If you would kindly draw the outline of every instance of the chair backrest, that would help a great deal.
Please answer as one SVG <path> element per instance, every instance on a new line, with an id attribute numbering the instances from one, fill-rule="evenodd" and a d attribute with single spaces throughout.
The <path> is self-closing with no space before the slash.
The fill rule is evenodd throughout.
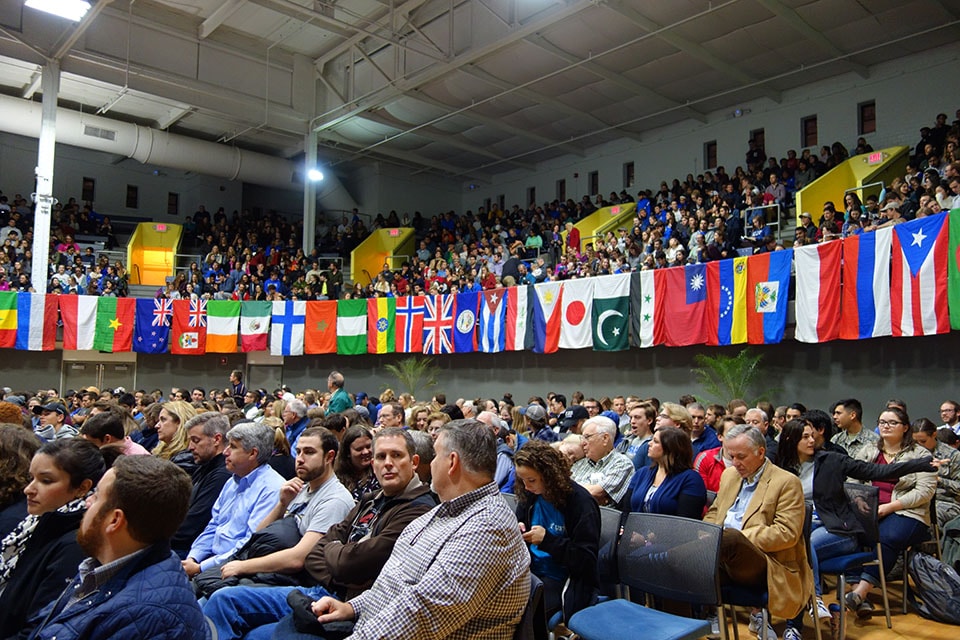
<path id="1" fill-rule="evenodd" d="M 876 486 L 853 483 L 844 483 L 844 490 L 856 516 L 864 530 L 863 541 L 871 547 L 879 541 L 879 520 L 878 516 L 879 496 L 879 490 Z"/>
<path id="2" fill-rule="evenodd" d="M 513 640 L 547 640 L 548 634 L 545 612 L 543 602 L 543 582 L 531 572 L 530 577 L 531 581 L 529 598 L 523 614 L 513 636 Z"/>
<path id="3" fill-rule="evenodd" d="M 618 582 L 617 571 L 617 543 L 620 536 L 621 522 L 623 515 L 621 511 L 608 507 L 600 506 L 600 512 L 601 520 L 598 561 L 598 565 L 601 582 Z"/>
<path id="4" fill-rule="evenodd" d="M 515 513 L 517 507 L 518 501 L 517 497 L 513 494 L 507 493 L 501 493 L 501 495 L 507 503 L 511 511 Z"/>
<path id="5" fill-rule="evenodd" d="M 719 552 L 722 527 L 696 520 L 660 514 L 630 513 L 626 520 L 618 549 L 620 580 L 631 588 L 671 600 L 708 605 L 720 604 L 719 569 Z"/>

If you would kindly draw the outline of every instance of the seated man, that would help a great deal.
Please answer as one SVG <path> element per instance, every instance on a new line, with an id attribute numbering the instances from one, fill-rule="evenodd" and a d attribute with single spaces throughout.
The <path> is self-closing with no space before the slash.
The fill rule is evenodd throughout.
<path id="1" fill-rule="evenodd" d="M 328 529 L 308 555 L 305 566 L 310 581 L 300 590 L 317 599 L 325 595 L 334 595 L 341 598 L 356 596 L 372 585 L 387 559 L 399 535 L 409 523 L 435 506 L 437 501 L 427 486 L 421 483 L 415 473 L 418 462 L 411 433 L 399 428 L 386 428 L 375 434 L 373 468 L 382 488 L 379 492 L 369 494 L 339 523 Z M 271 588 L 240 586 L 225 588 L 215 592 L 204 606 L 204 614 L 214 622 L 220 640 L 238 639 L 255 627 L 261 627 L 248 634 L 249 638 L 270 637 L 274 623 L 292 612 L 285 598 L 294 587 L 275 587 Z"/>
<path id="2" fill-rule="evenodd" d="M 798 477 L 778 467 L 766 459 L 765 437 L 758 428 L 750 425 L 736 425 L 725 433 L 723 446 L 733 465 L 722 473 L 718 494 L 703 520 L 724 526 L 720 552 L 720 581 L 768 591 L 769 597 L 768 607 L 771 614 L 789 619 L 795 617 L 809 600 L 812 579 L 802 534 L 805 511 L 803 490 Z M 777 635 L 769 627 L 764 636 L 761 630 L 762 614 L 756 612 L 751 615 L 750 629 L 762 638 L 773 638 Z"/>
<path id="3" fill-rule="evenodd" d="M 120 456 L 102 478 L 95 493 L 87 501 L 87 508 L 78 533 L 78 544 L 91 556 L 81 563 L 79 574 L 58 599 L 38 614 L 39 625 L 30 638 L 46 638 L 98 640 L 133 638 L 204 640 L 209 633 L 201 612 L 176 556 L 170 550 L 169 541 L 187 511 L 191 488 L 190 478 L 172 462 L 149 456 Z"/>
<path id="4" fill-rule="evenodd" d="M 436 455 L 432 464 L 433 486 L 443 503 L 410 524 L 398 538 L 390 557 L 371 588 L 345 603 L 327 595 L 312 605 L 320 623 L 355 621 L 351 639 L 402 638 L 461 640 L 489 640 L 512 637 L 530 596 L 529 556 L 515 519 L 493 480 L 496 467 L 496 439 L 490 428 L 475 420 L 455 420 L 443 426 L 435 443 Z M 273 637 L 283 637 L 293 622 L 289 615 L 280 624 Z"/>
<path id="5" fill-rule="evenodd" d="M 256 528 L 271 511 L 276 503 L 276 498 L 284 479 L 267 464 L 273 450 L 274 431 L 265 425 L 248 422 L 236 424 L 227 434 L 228 444 L 224 452 L 225 466 L 234 475 L 225 484 L 212 508 L 210 521 L 193 543 L 183 564 L 184 569 L 191 578 L 206 569 L 222 564 L 246 543 Z"/>
<path id="6" fill-rule="evenodd" d="M 571 472 L 573 480 L 585 487 L 600 505 L 617 504 L 621 501 L 628 488 L 634 472 L 633 460 L 613 449 L 618 427 L 614 421 L 604 416 L 597 416 L 587 420 L 581 428 L 582 445 L 585 456 L 572 465 Z"/>
<path id="7" fill-rule="evenodd" d="M 113 411 L 90 415 L 84 422 L 80 430 L 80 436 L 100 447 L 113 444 L 118 445 L 124 455 L 149 455 L 149 452 L 140 445 L 132 441 L 130 437 L 125 435 L 123 424 Z"/>

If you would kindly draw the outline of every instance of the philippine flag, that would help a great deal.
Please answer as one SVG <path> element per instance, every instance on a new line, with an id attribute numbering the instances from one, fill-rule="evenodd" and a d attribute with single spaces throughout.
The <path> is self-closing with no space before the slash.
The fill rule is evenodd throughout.
<path id="1" fill-rule="evenodd" d="M 840 279 L 842 242 L 833 241 L 814 245 L 794 248 L 796 271 L 796 322 L 795 337 L 797 341 L 808 343 L 816 343 L 834 340 L 839 337 L 840 317 L 841 285 Z"/>
<path id="2" fill-rule="evenodd" d="M 891 306 L 892 332 L 893 336 L 916 336 L 950 332 L 947 289 L 949 241 L 945 212 L 894 226 L 892 255 L 891 286 L 890 300 Z"/>
<path id="3" fill-rule="evenodd" d="M 840 329 L 840 338 L 852 340 L 891 335 L 890 278 L 890 263 L 893 229 L 889 227 L 842 239 L 843 277 Z"/>
<path id="4" fill-rule="evenodd" d="M 654 343 L 670 346 L 685 346 L 697 344 L 703 344 L 707 341 L 706 330 L 706 264 L 695 264 L 686 266 L 661 269 L 654 271 L 657 308 L 655 314 Z"/>
<path id="5" fill-rule="evenodd" d="M 561 323 L 561 312 L 562 284 L 558 282 L 545 282 L 532 286 L 534 293 L 534 340 L 533 351 L 537 353 L 552 353 L 557 351 L 559 346 Z"/>

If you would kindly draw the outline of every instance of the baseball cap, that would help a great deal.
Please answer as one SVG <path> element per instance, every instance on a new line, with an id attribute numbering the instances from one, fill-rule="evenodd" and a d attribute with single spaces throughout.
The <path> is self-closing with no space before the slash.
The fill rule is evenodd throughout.
<path id="1" fill-rule="evenodd" d="M 67 411 L 63 404 L 57 402 L 53 402 L 45 405 L 38 405 L 33 407 L 33 413 L 36 415 L 40 415 L 45 412 L 56 412 L 63 416 L 67 416 Z"/>
<path id="2" fill-rule="evenodd" d="M 563 412 L 560 421 L 560 426 L 562 430 L 568 430 L 573 427 L 576 426 L 579 421 L 589 418 L 589 414 L 585 408 L 580 405 L 574 405 Z"/>
<path id="3" fill-rule="evenodd" d="M 546 418 L 546 411 L 540 404 L 531 404 L 526 409 L 524 415 L 532 421 L 534 422 L 541 423 L 545 422 Z"/>

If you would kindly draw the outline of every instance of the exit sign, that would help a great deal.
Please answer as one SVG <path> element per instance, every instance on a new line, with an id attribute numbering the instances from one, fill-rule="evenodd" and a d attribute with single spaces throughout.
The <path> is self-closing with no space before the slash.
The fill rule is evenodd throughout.
<path id="1" fill-rule="evenodd" d="M 165 224 L 160 223 L 155 225 L 155 231 L 160 232 L 166 232 L 167 230 L 167 225 Z"/>
<path id="2" fill-rule="evenodd" d="M 613 206 L 611 209 L 611 215 L 618 215 L 620 212 L 620 207 L 618 206 Z"/>
<path id="3" fill-rule="evenodd" d="M 400 234 L 400 229 L 395 228 L 391 228 L 388 232 L 390 237 L 398 237 Z"/>
<path id="4" fill-rule="evenodd" d="M 873 165 L 881 163 L 883 160 L 883 152 L 873 152 L 868 155 L 868 164 Z"/>

